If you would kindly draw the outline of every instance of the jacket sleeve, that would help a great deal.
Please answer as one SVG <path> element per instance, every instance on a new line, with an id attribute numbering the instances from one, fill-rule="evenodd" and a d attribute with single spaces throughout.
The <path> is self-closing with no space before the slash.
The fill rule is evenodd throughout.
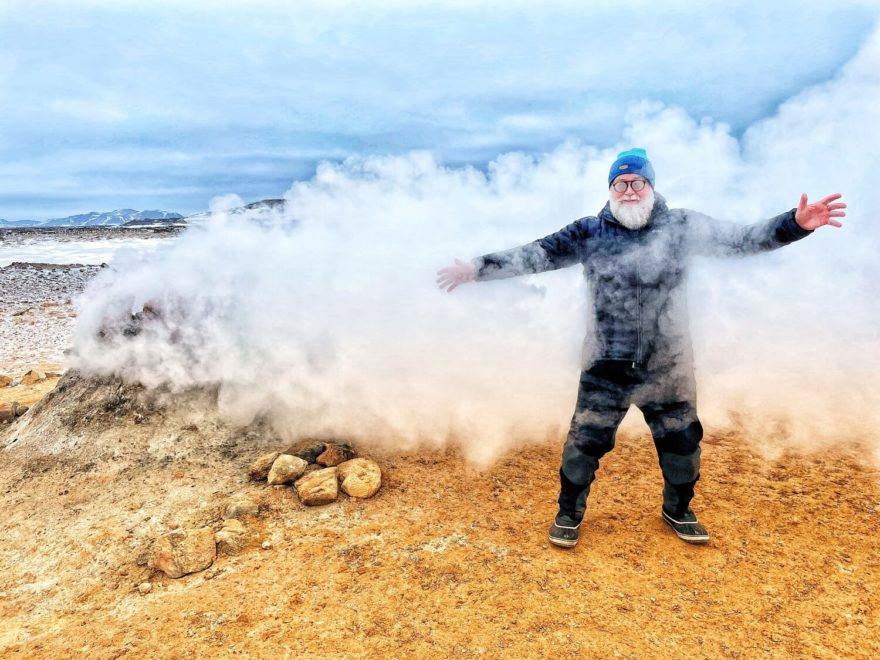
<path id="1" fill-rule="evenodd" d="M 548 236 L 515 248 L 483 255 L 472 260 L 478 269 L 477 281 L 501 279 L 528 274 L 533 274 L 566 267 L 581 261 L 581 249 L 589 233 L 589 224 L 586 218 L 577 221 Z"/>
<path id="2" fill-rule="evenodd" d="M 802 229 L 795 220 L 795 208 L 766 220 L 746 225 L 716 219 L 696 211 L 682 208 L 687 227 L 688 250 L 694 254 L 712 256 L 745 256 L 776 249 L 812 234 L 812 230 Z"/>

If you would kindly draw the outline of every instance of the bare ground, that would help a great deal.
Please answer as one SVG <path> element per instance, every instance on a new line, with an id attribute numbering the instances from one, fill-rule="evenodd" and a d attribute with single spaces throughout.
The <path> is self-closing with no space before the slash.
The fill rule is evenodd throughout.
<path id="1" fill-rule="evenodd" d="M 369 500 L 344 499 L 324 507 L 305 508 L 290 489 L 247 483 L 244 466 L 267 446 L 251 447 L 239 440 L 201 454 L 196 438 L 176 459 L 132 460 L 131 453 L 107 451 L 108 438 L 136 447 L 138 430 L 126 419 L 99 426 L 102 449 L 87 455 L 88 436 L 51 454 L 7 445 L 0 484 L 2 559 L 0 582 L 0 651 L 3 657 L 282 657 L 595 656 L 646 657 L 878 657 L 880 486 L 878 471 L 863 464 L 856 449 L 821 455 L 785 455 L 768 462 L 750 449 L 746 438 L 709 433 L 704 442 L 704 468 L 695 507 L 714 537 L 708 547 L 687 546 L 659 520 L 660 475 L 648 433 L 621 436 L 594 486 L 581 545 L 569 551 L 547 546 L 546 531 L 554 512 L 560 441 L 523 447 L 484 471 L 473 468 L 455 451 L 371 452 L 384 470 L 381 492 Z M 210 570 L 174 580 L 136 563 L 146 538 L 179 525 L 215 524 L 226 495 L 253 491 L 264 505 L 260 516 L 246 521 L 272 544 L 268 550 L 256 546 L 237 557 L 220 556 Z M 151 580 L 153 591 L 141 596 L 135 586 Z"/>
<path id="2" fill-rule="evenodd" d="M 377 496 L 307 509 L 289 488 L 248 483 L 244 468 L 260 452 L 285 446 L 259 429 L 228 429 L 210 413 L 210 395 L 172 401 L 170 407 L 138 407 L 128 393 L 109 384 L 96 389 L 51 378 L 35 385 L 0 388 L 0 402 L 38 403 L 0 437 L 0 658 L 311 657 L 734 657 L 880 657 L 880 474 L 850 438 L 841 437 L 837 451 L 807 454 L 764 451 L 758 438 L 707 431 L 702 476 L 694 506 L 713 537 L 708 547 L 687 546 L 660 521 L 660 476 L 648 431 L 621 433 L 594 486 L 582 541 L 573 551 L 547 545 L 546 531 L 554 513 L 561 437 L 521 447 L 484 470 L 470 465 L 455 450 L 396 453 L 357 447 L 380 462 L 384 483 Z M 2 317 L 5 351 L 0 371 L 17 378 L 30 365 L 60 371 L 73 311 L 67 297 L 55 301 L 51 270 L 11 271 Z M 220 556 L 209 570 L 173 580 L 142 565 L 150 539 L 175 527 L 218 526 L 220 509 L 230 494 L 251 491 L 261 502 L 261 515 L 245 520 L 260 540 L 238 557 Z M 142 596 L 136 586 L 150 580 L 153 590 Z"/>

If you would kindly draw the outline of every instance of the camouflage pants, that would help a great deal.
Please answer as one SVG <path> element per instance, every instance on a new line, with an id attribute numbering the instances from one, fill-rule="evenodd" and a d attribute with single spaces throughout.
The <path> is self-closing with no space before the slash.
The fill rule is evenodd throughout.
<path id="1" fill-rule="evenodd" d="M 582 372 L 576 407 L 568 436 L 563 448 L 560 475 L 561 488 L 558 502 L 560 510 L 576 520 L 582 519 L 586 508 L 586 500 L 601 458 L 614 447 L 616 431 L 631 403 L 642 411 L 653 437 L 664 481 L 663 508 L 674 517 L 687 511 L 699 476 L 700 446 L 703 430 L 696 414 L 696 390 L 692 365 L 673 362 L 663 363 L 658 360 L 645 365 L 615 360 L 599 360 Z"/>

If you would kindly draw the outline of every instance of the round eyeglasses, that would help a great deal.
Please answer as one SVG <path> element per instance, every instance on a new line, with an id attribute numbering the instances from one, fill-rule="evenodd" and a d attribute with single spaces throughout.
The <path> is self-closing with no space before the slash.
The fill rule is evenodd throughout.
<path id="1" fill-rule="evenodd" d="M 630 182 L 620 180 L 613 183 L 612 186 L 613 190 L 619 193 L 624 193 L 630 186 L 634 192 L 638 192 L 644 189 L 647 183 L 646 179 L 637 179 Z"/>

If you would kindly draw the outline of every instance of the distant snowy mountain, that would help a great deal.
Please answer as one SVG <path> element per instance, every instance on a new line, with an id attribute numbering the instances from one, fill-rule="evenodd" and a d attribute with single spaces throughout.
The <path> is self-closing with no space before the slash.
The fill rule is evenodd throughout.
<path id="1" fill-rule="evenodd" d="M 162 220 L 179 219 L 184 217 L 177 213 L 155 210 L 138 211 L 131 209 L 123 209 L 102 213 L 94 212 L 55 219 L 46 220 L 41 226 L 118 226 L 134 220 Z"/>
<path id="2" fill-rule="evenodd" d="M 204 221 L 210 219 L 213 214 L 209 211 L 192 214 L 185 217 L 178 213 L 158 210 L 137 211 L 133 209 L 120 209 L 103 213 L 95 212 L 45 220 L 27 220 L 9 221 L 0 219 L 0 228 L 45 227 L 77 227 L 116 226 L 138 227 L 159 226 Z M 277 198 L 260 200 L 225 212 L 234 215 L 257 212 L 271 213 L 284 210 L 287 200 Z"/>
<path id="3" fill-rule="evenodd" d="M 266 199 L 251 203 L 241 207 L 237 207 L 224 212 L 231 215 L 238 215 L 254 211 L 263 212 L 283 211 L 286 205 L 286 199 Z M 208 220 L 214 215 L 211 211 L 205 211 L 186 216 L 186 221 L 197 223 Z"/>
<path id="4" fill-rule="evenodd" d="M 102 213 L 93 212 L 61 218 L 56 218 L 43 221 L 8 221 L 0 220 L 0 228 L 31 227 L 80 227 L 103 226 L 119 226 L 132 221 L 165 221 L 181 219 L 182 215 L 178 213 L 156 210 L 137 211 L 133 209 L 121 209 Z"/>

